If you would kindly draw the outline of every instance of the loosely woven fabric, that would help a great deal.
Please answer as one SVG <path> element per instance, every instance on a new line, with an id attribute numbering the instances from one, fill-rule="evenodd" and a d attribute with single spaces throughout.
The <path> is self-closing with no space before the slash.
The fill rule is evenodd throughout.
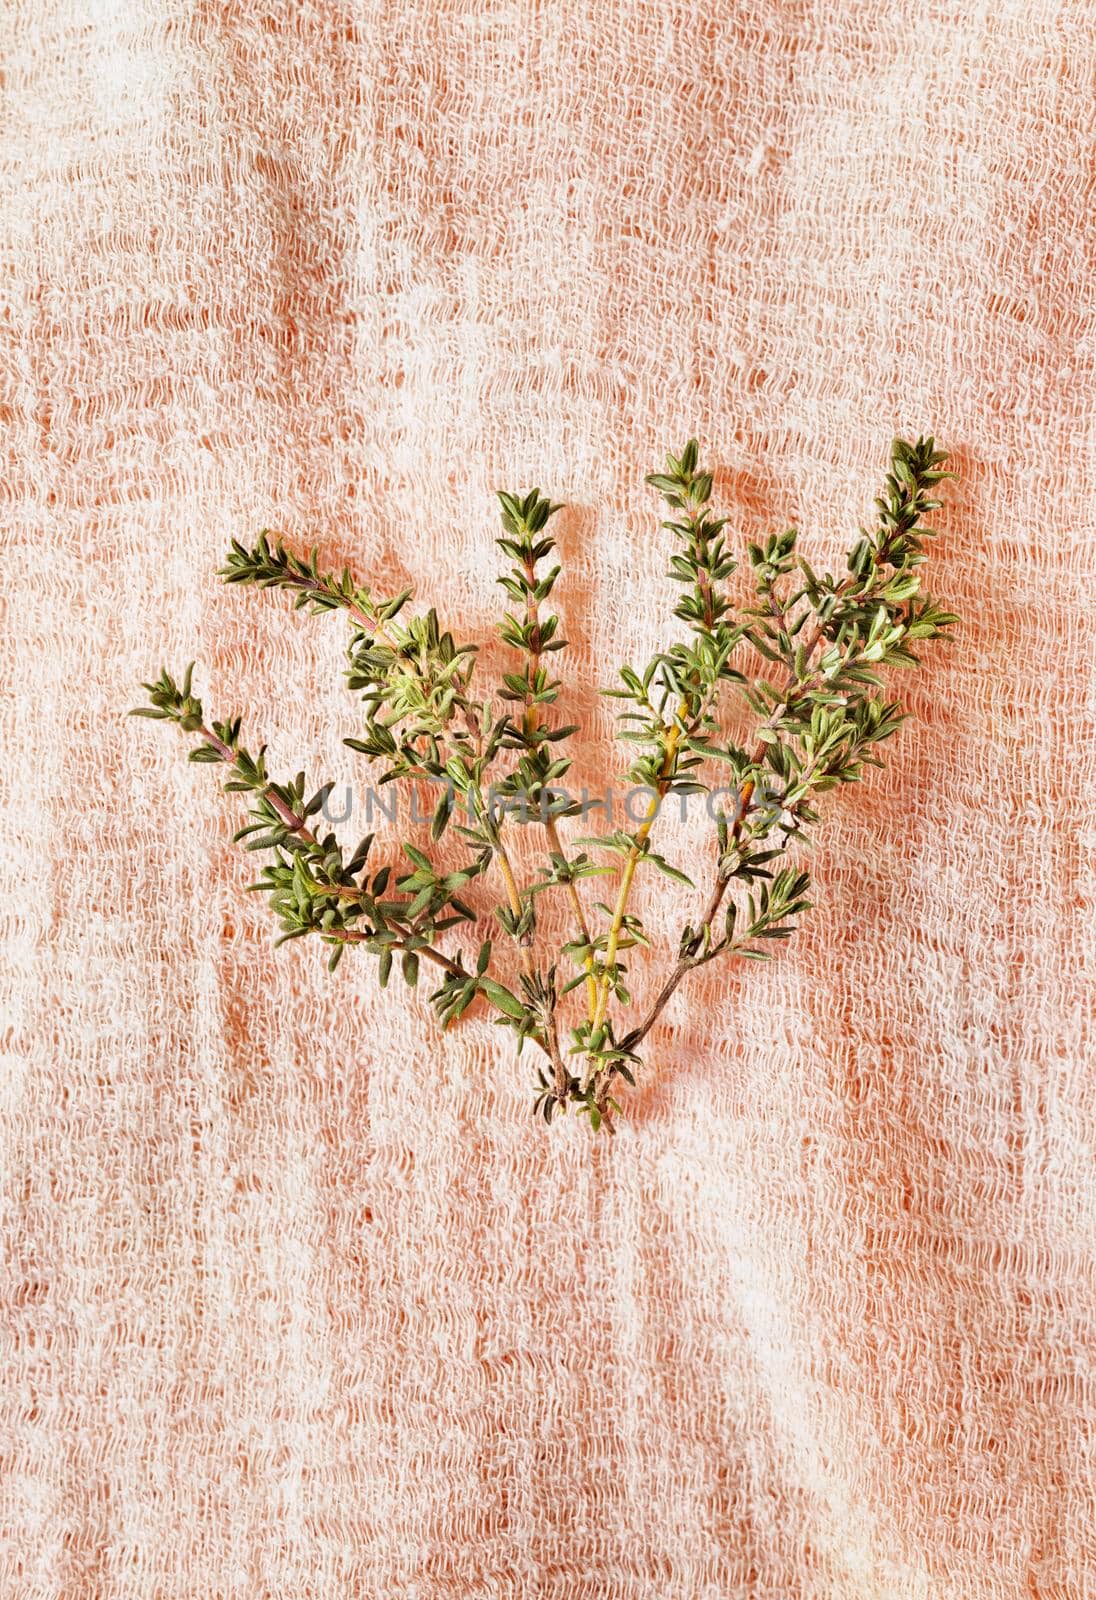
<path id="1" fill-rule="evenodd" d="M 239 4 L 172 0 L 10 0 L 0 24 L 4 660 L 2 1110 L 0 1117 L 0 1591 L 5 1597 L 644 1600 L 1075 1600 L 1096 1585 L 1096 1098 L 1092 1040 L 1093 659 L 1093 10 L 1079 1 L 963 6 L 809 0 L 700 9 L 668 0 Z M 495 487 L 539 487 L 558 501 L 567 684 L 583 723 L 575 776 L 594 786 L 626 764 L 596 683 L 677 636 L 660 507 L 641 476 L 697 432 L 736 546 L 795 521 L 814 565 L 835 568 L 879 489 L 891 434 L 933 430 L 958 467 L 929 586 L 964 617 L 958 641 L 899 684 L 914 715 L 866 785 L 828 798 L 815 864 L 815 913 L 769 967 L 711 968 L 673 997 L 615 1141 L 531 1120 L 533 1063 L 476 1016 L 440 1043 L 426 999 L 379 992 L 368 956 L 328 973 L 308 940 L 278 950 L 232 834 L 242 810 L 165 725 L 123 722 L 139 681 L 196 658 L 211 714 L 241 713 L 274 769 L 361 788 L 366 770 L 340 743 L 361 717 L 341 678 L 345 628 L 214 578 L 230 539 L 269 527 L 388 590 L 412 584 L 467 638 L 489 640 L 498 610 Z M 635 904 L 671 948 L 697 897 L 641 878 Z M 663 853 L 706 876 L 713 844 L 702 817 L 662 825 Z"/>

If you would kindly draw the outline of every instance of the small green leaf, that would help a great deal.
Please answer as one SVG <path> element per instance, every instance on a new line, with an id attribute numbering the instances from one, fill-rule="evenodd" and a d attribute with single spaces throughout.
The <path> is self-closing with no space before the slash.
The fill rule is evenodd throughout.
<path id="1" fill-rule="evenodd" d="M 520 1001 L 504 986 L 492 979 L 481 977 L 479 984 L 480 989 L 496 1008 L 512 1018 L 519 1019 L 524 1016 L 525 1010 Z"/>
<path id="2" fill-rule="evenodd" d="M 641 859 L 649 862 L 665 875 L 674 880 L 685 884 L 690 887 L 694 887 L 693 881 L 682 871 L 668 863 L 661 855 L 648 851 Z"/>

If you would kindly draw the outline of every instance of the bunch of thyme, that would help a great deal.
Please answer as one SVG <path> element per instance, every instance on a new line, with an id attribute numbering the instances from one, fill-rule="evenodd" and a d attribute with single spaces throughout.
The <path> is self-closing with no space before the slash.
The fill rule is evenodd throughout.
<path id="1" fill-rule="evenodd" d="M 422 780 L 436 787 L 430 851 L 402 842 L 402 857 L 377 863 L 371 834 L 349 852 L 317 823 L 331 785 L 309 792 L 304 773 L 280 783 L 241 742 L 241 718 L 208 722 L 188 669 L 179 684 L 165 671 L 133 714 L 173 721 L 199 740 L 189 759 L 226 767 L 225 789 L 250 795 L 248 819 L 234 839 L 267 858 L 252 889 L 267 895 L 283 941 L 314 933 L 329 949 L 332 969 L 350 944 L 377 958 L 380 985 L 387 986 L 397 955 L 403 980 L 414 987 L 425 962 L 441 976 L 429 1000 L 447 1026 L 480 1000 L 516 1035 L 518 1051 L 529 1039 L 541 1055 L 533 1106 L 548 1121 L 571 1105 L 611 1132 L 619 1079 L 635 1087 L 640 1047 L 686 974 L 717 959 L 769 959 L 772 942 L 789 937 L 811 902 L 800 851 L 819 819 L 815 797 L 860 778 L 906 715 L 884 692 L 880 668 L 917 666 L 913 645 L 943 636 L 957 619 L 922 592 L 920 570 L 946 458 L 929 437 L 896 442 L 872 528 L 859 530 L 842 576 L 816 573 L 798 551 L 794 528 L 747 547 L 752 591 L 737 604 L 726 586 L 738 567 L 724 533 L 728 519 L 711 515 L 712 473 L 699 469 L 696 439 L 648 480 L 671 512 L 661 526 L 674 540 L 669 577 L 683 589 L 674 613 L 689 633 L 640 667 L 624 665 L 608 695 L 622 702 L 620 737 L 635 749 L 628 777 L 648 795 L 645 814 L 633 831 L 610 831 L 565 842 L 558 825 L 581 811 L 562 785 L 570 768 L 566 742 L 578 729 L 555 720 L 561 684 L 551 669 L 565 642 L 548 604 L 560 570 L 547 524 L 561 507 L 533 491 L 499 494 L 507 570 L 499 580 L 510 603 L 498 630 L 518 660 L 491 697 L 478 698 L 473 687 L 477 648 L 446 631 L 433 609 L 408 617 L 409 591 L 380 598 L 347 571 L 327 572 L 262 533 L 251 548 L 234 541 L 220 574 L 227 582 L 291 590 L 298 609 L 344 612 L 350 630 L 347 679 L 365 709 L 362 733 L 343 741 L 369 761 L 383 783 Z M 702 910 L 682 929 L 671 969 L 646 1010 L 635 1014 L 624 954 L 651 942 L 631 902 L 636 878 L 651 869 L 691 886 L 688 876 L 653 847 L 658 814 L 667 798 L 717 790 L 733 802 L 715 809 L 710 886 Z M 476 935 L 478 879 L 494 885 L 494 918 L 514 953 L 508 982 L 499 981 L 493 940 Z M 539 896 L 565 893 L 573 926 L 565 944 L 546 950 L 537 919 Z M 743 702 L 756 727 L 745 746 L 728 740 L 722 719 L 728 696 Z M 532 876 L 518 872 L 514 829 L 533 825 L 541 840 Z M 583 879 L 610 876 L 607 900 L 588 904 Z M 585 1012 L 566 1026 L 564 1000 L 579 989 Z"/>

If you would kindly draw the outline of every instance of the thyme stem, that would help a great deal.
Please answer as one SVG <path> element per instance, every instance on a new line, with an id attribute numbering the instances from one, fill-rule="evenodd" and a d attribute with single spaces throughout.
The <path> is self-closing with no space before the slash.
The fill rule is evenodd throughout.
<path id="1" fill-rule="evenodd" d="M 482 995 L 521 1045 L 530 1038 L 543 1054 L 534 1104 L 546 1121 L 571 1105 L 612 1134 L 618 1079 L 634 1086 L 642 1046 L 688 972 L 721 956 L 765 959 L 809 908 L 807 874 L 787 861 L 797 834 L 821 820 L 810 802 L 824 791 L 858 780 L 906 714 L 884 695 L 879 669 L 919 664 L 911 645 L 944 637 L 957 619 L 921 591 L 920 571 L 945 458 L 930 438 L 895 442 L 873 531 L 861 530 L 847 557 L 847 577 L 818 576 L 797 552 L 794 528 L 747 546 L 756 599 L 732 606 L 724 581 L 737 567 L 723 532 L 727 520 L 709 513 L 713 474 L 699 469 L 697 441 L 647 479 L 670 509 L 671 579 L 685 586 L 673 613 L 688 624 L 689 638 L 654 656 L 644 670 L 621 667 L 621 686 L 603 691 L 626 702 L 621 736 L 639 749 L 628 774 L 651 798 L 634 832 L 604 832 L 565 848 L 558 823 L 581 809 L 559 787 L 571 764 L 563 743 L 576 728 L 558 726 L 543 713 L 561 689 L 545 665 L 565 643 L 544 604 L 561 569 L 540 566 L 556 547 L 545 526 L 557 507 L 535 490 L 521 496 L 499 492 L 504 536 L 496 542 L 514 564 L 499 581 L 512 601 L 499 633 L 523 658 L 521 670 L 505 673 L 496 698 L 521 708 L 508 715 L 490 698 L 471 698 L 475 645 L 457 643 L 432 610 L 400 618 L 411 592 L 378 599 L 346 570 L 328 573 L 261 534 L 251 549 L 234 540 L 221 575 L 229 582 L 292 590 L 298 610 L 345 611 L 352 624 L 348 678 L 366 707 L 364 737 L 344 741 L 383 768 L 380 781 L 421 780 L 446 786 L 430 831 L 435 846 L 453 820 L 463 860 L 451 868 L 407 840 L 400 848 L 411 864 L 367 869 L 372 834 L 349 855 L 318 820 L 331 786 L 308 797 L 303 772 L 287 783 L 269 779 L 263 749 L 253 756 L 240 744 L 240 719 L 207 724 L 188 671 L 179 685 L 164 671 L 137 715 L 171 720 L 203 740 L 190 759 L 228 767 L 225 789 L 250 793 L 249 820 L 234 839 L 269 855 L 253 888 L 267 894 L 283 940 L 314 933 L 329 947 L 332 968 L 350 945 L 375 954 L 382 988 L 397 956 L 405 983 L 415 985 L 422 961 L 439 970 L 442 983 L 429 999 L 448 1028 Z M 717 813 L 717 871 L 696 925 L 683 928 L 673 964 L 639 1021 L 626 1032 L 615 1013 L 631 1006 L 624 953 L 652 942 L 631 902 L 641 864 L 691 883 L 650 845 L 662 802 L 713 789 L 705 769 L 718 762 L 730 765 L 736 813 Z M 438 945 L 445 930 L 478 920 L 464 886 L 498 868 L 495 915 L 516 948 L 514 991 L 492 976 L 492 941 L 484 941 L 472 966 Z M 565 886 L 576 932 L 552 958 L 538 960 L 537 895 Z M 537 803 L 544 842 L 537 874 L 523 883 L 526 854 L 515 849 L 493 797 L 516 798 L 524 823 Z M 716 711 L 725 686 L 743 695 L 757 721 L 749 749 L 725 742 Z M 579 888 L 580 878 L 617 873 L 600 932 Z M 578 987 L 585 990 L 584 1020 L 574 1022 L 566 1056 L 560 1042 L 561 998 Z M 735 664 L 742 641 L 754 647 L 763 664 L 748 675 Z M 622 858 L 612 867 L 590 860 L 583 845 Z M 560 988 L 556 969 L 565 957 L 579 970 Z M 467 801 L 467 825 L 454 817 L 456 792 Z"/>

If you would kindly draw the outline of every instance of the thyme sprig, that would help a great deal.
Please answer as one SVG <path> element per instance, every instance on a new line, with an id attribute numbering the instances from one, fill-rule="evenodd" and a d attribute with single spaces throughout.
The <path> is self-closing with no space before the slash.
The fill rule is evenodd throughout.
<path id="1" fill-rule="evenodd" d="M 648 480 L 671 512 L 660 526 L 673 540 L 669 576 L 682 590 L 673 614 L 689 631 L 639 667 L 626 663 L 606 695 L 623 703 L 618 735 L 632 752 L 627 776 L 648 795 L 640 824 L 564 841 L 559 824 L 581 811 L 564 787 L 574 726 L 554 720 L 562 685 L 550 668 L 565 645 L 559 617 L 547 609 L 560 570 L 548 521 L 563 508 L 538 492 L 498 493 L 507 571 L 498 579 L 510 603 L 499 625 L 500 638 L 519 658 L 490 697 L 473 693 L 477 650 L 445 629 L 434 610 L 408 616 L 409 590 L 381 600 L 348 571 L 324 572 L 316 550 L 299 557 L 264 531 L 252 548 L 234 540 L 221 574 L 227 582 L 292 591 L 298 610 L 345 613 L 350 628 L 346 680 L 363 705 L 363 730 L 344 742 L 371 763 L 380 783 L 424 782 L 438 787 L 430 847 L 458 857 L 447 861 L 405 840 L 399 858 L 377 864 L 371 834 L 348 853 L 318 822 L 331 785 L 308 792 L 304 773 L 280 783 L 240 741 L 241 718 L 207 724 L 188 669 L 178 685 L 165 670 L 134 714 L 171 721 L 200 739 L 190 759 L 228 768 L 224 789 L 249 795 L 248 818 L 234 841 L 268 857 L 251 889 L 266 895 L 283 941 L 314 933 L 329 949 L 333 969 L 351 944 L 376 957 L 383 987 L 398 955 L 404 982 L 415 987 L 424 961 L 442 973 L 431 1001 L 446 1027 L 481 999 L 522 1046 L 530 1039 L 542 1053 L 533 1106 L 546 1121 L 572 1105 L 596 1128 L 613 1128 L 618 1080 L 635 1087 L 643 1044 L 680 983 L 693 969 L 724 959 L 766 960 L 810 908 L 810 878 L 800 856 L 820 818 L 818 796 L 862 778 L 907 715 L 885 692 L 884 669 L 917 667 L 919 643 L 945 637 L 958 618 L 921 590 L 921 572 L 947 458 L 929 437 L 896 442 L 871 528 L 860 528 L 841 574 L 817 573 L 800 553 L 794 527 L 745 546 L 752 592 L 738 603 L 728 586 L 738 567 L 726 536 L 727 518 L 712 515 L 713 474 L 700 468 L 696 439 Z M 637 1022 L 625 955 L 655 942 L 632 904 L 634 885 L 649 868 L 691 888 L 692 879 L 653 842 L 666 798 L 716 792 L 731 799 L 715 813 L 710 885 L 702 909 L 679 933 L 675 963 Z M 475 955 L 443 946 L 476 924 L 479 884 L 497 880 L 493 916 L 515 952 L 516 974 L 507 985 L 496 976 L 494 941 L 480 940 Z M 555 891 L 566 895 L 573 924 L 570 935 L 548 950 L 537 920 L 537 900 Z M 757 725 L 744 746 L 725 733 L 726 704 L 736 700 Z M 516 846 L 534 822 L 545 840 L 527 878 Z M 578 987 L 586 1004 L 562 1045 L 565 997 Z M 584 879 L 611 878 L 610 893 L 591 906 L 583 899 Z"/>

